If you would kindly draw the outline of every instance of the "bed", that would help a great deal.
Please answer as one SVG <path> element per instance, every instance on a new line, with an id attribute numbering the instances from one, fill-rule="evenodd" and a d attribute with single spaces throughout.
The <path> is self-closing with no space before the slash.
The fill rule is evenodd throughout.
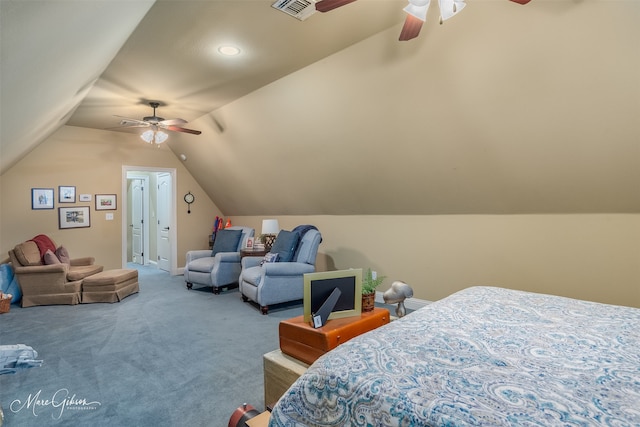
<path id="1" fill-rule="evenodd" d="M 387 325 L 348 341 L 320 358 L 295 382 L 273 408 L 269 426 L 456 426 L 471 425 L 494 426 L 587 426 L 598 425 L 627 426 L 640 425 L 640 309 L 608 305 L 554 296 L 490 287 L 471 287 L 431 304 Z"/>

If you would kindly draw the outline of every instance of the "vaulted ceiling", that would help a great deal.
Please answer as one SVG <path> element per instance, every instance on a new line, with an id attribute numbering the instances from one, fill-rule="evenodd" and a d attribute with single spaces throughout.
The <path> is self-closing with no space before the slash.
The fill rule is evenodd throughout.
<path id="1" fill-rule="evenodd" d="M 117 115 L 136 118 L 152 115 L 148 101 L 160 101 L 159 116 L 189 120 L 188 127 L 204 131 L 200 136 L 171 133 L 166 147 L 186 157 L 185 166 L 226 215 L 287 214 L 408 214 L 640 212 L 640 29 L 640 2 L 633 0 L 534 0 L 525 7 L 505 0 L 470 0 L 464 11 L 441 26 L 435 1 L 419 38 L 406 42 L 397 41 L 404 17 L 404 0 L 359 0 L 334 11 L 299 21 L 271 7 L 271 0 L 128 0 L 116 1 L 0 0 L 1 38 L 0 170 L 2 174 L 62 125 L 122 132 Z M 217 48 L 225 43 L 239 46 L 242 54 L 229 58 L 219 55 Z"/>

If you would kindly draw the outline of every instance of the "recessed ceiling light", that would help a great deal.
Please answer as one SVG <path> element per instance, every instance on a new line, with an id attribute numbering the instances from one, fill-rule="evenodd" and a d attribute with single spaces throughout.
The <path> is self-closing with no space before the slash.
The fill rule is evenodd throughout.
<path id="1" fill-rule="evenodd" d="M 219 46 L 218 51 L 222 54 L 228 56 L 234 56 L 239 54 L 240 53 L 240 49 L 234 46 L 226 45 L 224 46 Z"/>

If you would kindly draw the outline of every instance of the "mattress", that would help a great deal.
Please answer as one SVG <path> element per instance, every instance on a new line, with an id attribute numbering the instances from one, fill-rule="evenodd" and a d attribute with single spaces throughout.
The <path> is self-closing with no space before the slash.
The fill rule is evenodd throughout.
<path id="1" fill-rule="evenodd" d="M 554 296 L 490 287 L 471 287 L 431 304 L 387 325 L 350 340 L 318 359 L 291 387 L 273 408 L 269 426 L 455 426 L 472 425 L 495 426 L 545 426 L 640 425 L 640 309 L 608 305 Z"/>

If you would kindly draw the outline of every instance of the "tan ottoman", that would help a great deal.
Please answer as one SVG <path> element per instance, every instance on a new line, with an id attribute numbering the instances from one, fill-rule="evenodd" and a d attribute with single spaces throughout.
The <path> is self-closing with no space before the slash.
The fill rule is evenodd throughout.
<path id="1" fill-rule="evenodd" d="M 138 271 L 134 269 L 115 269 L 101 272 L 87 277 L 83 280 L 82 287 L 82 303 L 91 303 L 106 302 L 111 303 L 120 301 L 131 294 L 139 292 L 138 275 Z"/>

